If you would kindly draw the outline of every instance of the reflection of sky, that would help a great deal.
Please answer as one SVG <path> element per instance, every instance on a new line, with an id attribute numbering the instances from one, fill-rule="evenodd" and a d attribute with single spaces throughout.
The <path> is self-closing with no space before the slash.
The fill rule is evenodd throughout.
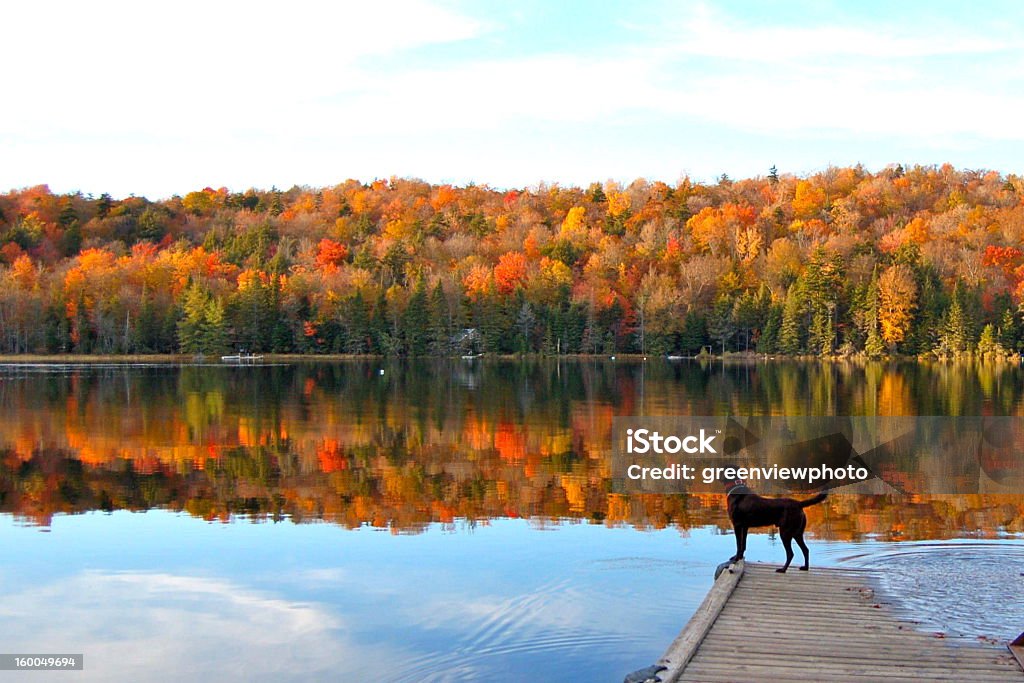
<path id="1" fill-rule="evenodd" d="M 0 543 L 9 550 L 0 561 L 0 579 L 8 591 L 0 605 L 1 649 L 8 652 L 79 652 L 85 654 L 85 680 L 372 680 L 488 679 L 493 680 L 564 680 L 571 672 L 578 680 L 620 680 L 625 673 L 653 662 L 677 633 L 710 585 L 714 566 L 733 552 L 733 538 L 698 529 L 683 537 L 674 529 L 647 532 L 583 524 L 562 524 L 538 529 L 536 523 L 508 519 L 451 532 L 436 524 L 420 535 L 396 535 L 368 529 L 350 532 L 328 524 L 209 523 L 184 515 L 156 512 L 57 516 L 49 534 L 1 518 Z M 748 558 L 776 562 L 783 556 L 777 542 L 762 534 L 751 536 Z M 812 558 L 836 557 L 844 545 L 811 542 Z"/>

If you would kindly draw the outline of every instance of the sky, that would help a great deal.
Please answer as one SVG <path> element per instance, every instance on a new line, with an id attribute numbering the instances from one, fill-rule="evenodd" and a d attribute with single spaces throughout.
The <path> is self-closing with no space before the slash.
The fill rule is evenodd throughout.
<path id="1" fill-rule="evenodd" d="M 434 183 L 485 184 L 498 188 L 529 187 L 541 182 L 579 185 L 614 180 L 764 176 L 770 167 L 803 176 L 833 165 L 941 164 L 1022 173 L 1024 152 L 1024 4 L 943 2 L 761 2 L 394 0 L 388 2 L 230 1 L 38 1 L 6 6 L 0 60 L 5 66 L 0 97 L 0 191 L 46 183 L 56 192 L 166 197 L 209 186 L 232 189 L 333 185 L 350 178 L 415 177 Z"/>

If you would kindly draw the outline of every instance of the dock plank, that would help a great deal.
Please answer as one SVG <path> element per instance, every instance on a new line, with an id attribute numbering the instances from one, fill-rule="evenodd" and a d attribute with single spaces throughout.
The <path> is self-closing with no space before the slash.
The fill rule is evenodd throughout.
<path id="1" fill-rule="evenodd" d="M 680 681 L 747 681 L 751 680 L 794 681 L 977 681 L 981 682 L 1024 681 L 1024 671 L 1006 646 L 945 637 L 916 629 L 918 624 L 897 610 L 877 586 L 877 577 L 872 571 L 815 568 L 808 572 L 775 573 L 776 566 L 740 562 L 721 575 L 699 609 L 657 664 L 666 667 L 657 677 L 664 683 Z"/>

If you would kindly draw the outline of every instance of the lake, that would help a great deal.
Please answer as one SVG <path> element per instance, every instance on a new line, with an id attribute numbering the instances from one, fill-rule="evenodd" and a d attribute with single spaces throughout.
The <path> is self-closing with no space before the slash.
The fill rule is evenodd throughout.
<path id="1" fill-rule="evenodd" d="M 901 363 L 490 361 L 366 361 L 256 365 L 50 364 L 0 366 L 0 574 L 7 593 L 0 605 L 0 651 L 85 654 L 84 680 L 460 680 L 615 680 L 656 660 L 702 599 L 717 564 L 735 552 L 721 494 L 629 495 L 612 491 L 608 444 L 615 415 L 915 415 L 1020 416 L 1024 410 L 1024 380 L 1020 367 Z M 886 587 L 929 629 L 955 637 L 1014 637 L 1024 626 L 1011 599 L 1024 589 L 1024 495 L 836 495 L 808 511 L 812 567 L 841 564 L 886 569 Z M 778 563 L 785 556 L 776 536 L 762 532 L 750 537 L 748 559 Z"/>

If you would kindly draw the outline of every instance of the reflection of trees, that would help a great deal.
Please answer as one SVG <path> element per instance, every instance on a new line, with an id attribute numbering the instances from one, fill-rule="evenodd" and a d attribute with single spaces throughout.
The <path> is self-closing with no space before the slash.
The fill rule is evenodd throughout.
<path id="1" fill-rule="evenodd" d="M 722 495 L 694 494 L 683 496 L 609 494 L 609 481 L 600 475 L 601 462 L 575 456 L 572 451 L 539 457 L 528 454 L 508 460 L 506 454 L 518 452 L 518 444 L 507 445 L 511 451 L 478 451 L 471 460 L 466 454 L 429 446 L 412 450 L 398 437 L 387 450 L 358 449 L 325 461 L 334 469 L 305 471 L 295 454 L 262 447 L 234 448 L 188 472 L 162 465 L 140 472 L 131 460 L 117 459 L 98 465 L 84 463 L 64 451 L 40 450 L 26 461 L 10 449 L 0 454 L 0 510 L 46 525 L 54 514 L 102 510 L 144 510 L 158 507 L 183 511 L 207 519 L 229 519 L 236 516 L 296 521 L 327 520 L 352 528 L 365 524 L 401 531 L 416 530 L 431 522 L 449 523 L 458 518 L 477 521 L 498 517 L 577 519 L 612 525 L 622 524 L 658 528 L 677 526 L 682 529 L 708 525 L 728 528 Z M 822 538 L 854 539 L 869 534 L 890 540 L 950 537 L 967 530 L 990 536 L 1000 531 L 1024 532 L 1024 496 L 992 495 L 944 496 L 891 496 L 835 495 L 822 507 L 809 509 L 811 529 Z"/>
<path id="2" fill-rule="evenodd" d="M 614 415 L 872 413 L 884 407 L 907 414 L 1011 414 L 1020 412 L 1021 371 L 1008 365 L 915 365 L 838 363 L 648 364 L 574 362 L 474 363 L 469 387 L 457 363 L 379 363 L 306 364 L 249 368 L 203 367 L 81 370 L 65 375 L 10 376 L 0 383 L 0 510 L 44 523 L 56 513 L 163 507 L 211 519 L 242 515 L 292 520 L 327 519 L 349 527 L 366 524 L 412 531 L 427 523 L 507 517 L 566 518 L 652 527 L 726 525 L 722 495 L 632 496 L 611 493 L 610 432 Z M 943 537 L 966 529 L 1023 531 L 1024 497 L 833 497 L 826 506 L 809 510 L 816 533 L 846 539 L 869 533 L 894 538 Z M 938 476 L 908 454 L 904 460 L 909 478 Z"/>

